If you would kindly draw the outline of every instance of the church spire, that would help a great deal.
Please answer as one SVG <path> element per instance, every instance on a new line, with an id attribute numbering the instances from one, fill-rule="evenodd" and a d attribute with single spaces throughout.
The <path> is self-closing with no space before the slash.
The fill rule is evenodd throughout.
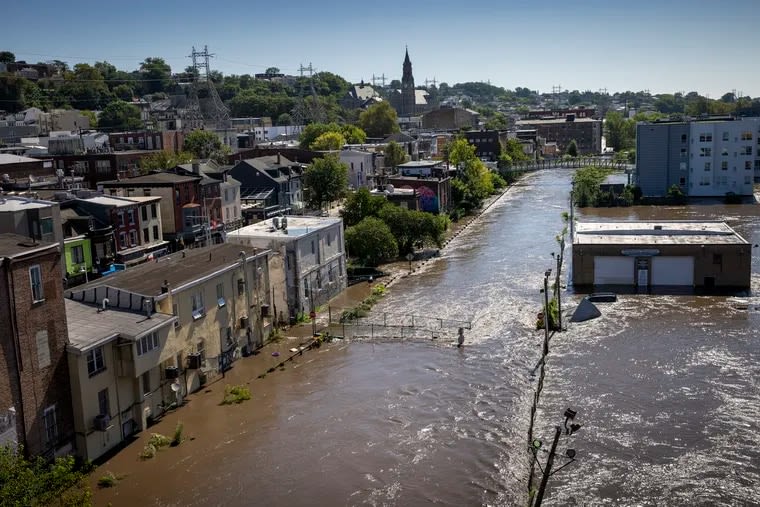
<path id="1" fill-rule="evenodd" d="M 403 63 L 402 84 L 411 84 L 411 88 L 414 88 L 414 80 L 412 72 L 412 66 L 411 61 L 409 57 L 408 51 L 408 47 L 406 47 L 405 59 Z"/>

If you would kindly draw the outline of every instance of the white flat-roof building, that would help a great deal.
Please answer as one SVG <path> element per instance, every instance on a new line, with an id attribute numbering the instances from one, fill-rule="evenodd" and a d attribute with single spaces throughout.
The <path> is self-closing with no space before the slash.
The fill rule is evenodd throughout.
<path id="1" fill-rule="evenodd" d="M 272 286 L 277 302 L 281 298 L 287 302 L 288 318 L 295 319 L 299 313 L 307 314 L 343 291 L 347 285 L 345 248 L 342 219 L 336 218 L 287 216 L 273 218 L 232 231 L 228 232 L 227 241 L 257 248 L 268 249 L 281 255 L 271 260 L 272 278 Z M 282 279 L 273 272 L 280 267 L 283 274 Z"/>

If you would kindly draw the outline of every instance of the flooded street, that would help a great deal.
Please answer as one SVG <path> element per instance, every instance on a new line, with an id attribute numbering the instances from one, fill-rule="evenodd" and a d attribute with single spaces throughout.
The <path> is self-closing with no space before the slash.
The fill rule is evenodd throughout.
<path id="1" fill-rule="evenodd" d="M 137 459 L 147 434 L 96 471 L 92 482 L 109 470 L 124 478 L 115 488 L 95 491 L 95 505 L 259 505 L 312 506 L 525 505 L 530 456 L 526 448 L 530 405 L 536 385 L 530 374 L 540 356 L 543 334 L 534 330 L 544 270 L 553 266 L 552 252 L 558 252 L 555 236 L 562 228 L 572 173 L 566 170 L 548 170 L 526 176 L 417 274 L 399 281 L 372 312 L 381 322 L 383 313 L 472 321 L 464 349 L 454 347 L 455 329 L 437 332 L 438 340 L 420 337 L 339 340 L 299 357 L 285 368 L 258 379 L 274 358 L 258 356 L 239 361 L 224 381 L 212 384 L 150 430 L 171 433 L 178 419 L 190 440 L 145 462 Z M 551 478 L 544 503 L 556 505 L 760 505 L 760 453 L 757 449 L 760 407 L 759 299 L 752 297 L 749 310 L 738 310 L 724 297 L 625 295 L 615 303 L 599 304 L 604 316 L 554 335 L 535 433 L 547 442 L 566 407 L 577 409 L 581 432 L 561 440 L 559 449 L 576 448 L 578 461 Z M 580 219 L 724 219 L 751 243 L 760 243 L 760 211 L 756 205 L 606 208 L 578 214 Z M 218 406 L 225 384 L 250 382 L 253 399 L 236 406 Z M 752 291 L 759 294 L 758 251 L 754 249 Z M 582 296 L 563 293 L 563 307 L 571 312 Z"/>

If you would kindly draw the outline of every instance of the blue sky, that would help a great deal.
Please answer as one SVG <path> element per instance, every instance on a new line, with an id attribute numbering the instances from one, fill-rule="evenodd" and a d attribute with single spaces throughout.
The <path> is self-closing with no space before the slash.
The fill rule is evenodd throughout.
<path id="1" fill-rule="evenodd" d="M 54 1 L 5 0 L 0 10 L 3 20 L 0 32 L 0 50 L 9 50 L 25 61 L 64 60 L 71 64 L 107 60 L 123 70 L 134 70 L 146 56 L 161 56 L 178 72 L 190 64 L 191 47 L 207 46 L 216 56 L 210 65 L 226 74 L 253 74 L 273 65 L 287 73 L 296 74 L 300 63 L 336 73 L 353 82 L 385 74 L 387 79 L 400 79 L 405 45 L 409 47 L 416 84 L 435 78 L 439 82 L 487 81 L 511 89 L 522 86 L 548 93 L 557 84 L 564 89 L 621 91 L 649 89 L 653 93 L 697 91 L 716 99 L 730 90 L 760 97 L 760 68 L 757 64 L 760 47 L 760 0 L 744 0 L 535 1 L 487 0 L 468 2 L 445 0 L 386 0 L 382 2 L 227 0 L 223 2 L 132 0 L 127 2 L 82 0 Z"/>

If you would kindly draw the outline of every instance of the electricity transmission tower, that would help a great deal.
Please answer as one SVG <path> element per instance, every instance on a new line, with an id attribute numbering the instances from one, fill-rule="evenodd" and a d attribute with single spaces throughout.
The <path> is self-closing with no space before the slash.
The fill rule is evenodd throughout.
<path id="1" fill-rule="evenodd" d="M 229 109 L 224 104 L 218 94 L 211 78 L 209 59 L 215 55 L 210 53 L 205 45 L 202 51 L 197 51 L 193 45 L 191 55 L 194 77 L 190 92 L 190 110 L 192 115 L 199 115 L 205 125 L 218 129 L 226 129 L 230 127 Z M 199 94 L 200 90 L 205 90 L 207 96 L 205 102 L 205 109 L 200 106 Z"/>
<path id="2" fill-rule="evenodd" d="M 324 123 L 326 119 L 326 114 L 322 105 L 319 101 L 314 85 L 314 68 L 310 62 L 308 67 L 304 67 L 303 64 L 299 65 L 300 83 L 299 97 L 292 112 L 293 121 L 297 125 L 304 125 L 310 123 Z M 309 97 L 304 97 L 304 92 L 303 79 L 305 70 L 309 72 Z"/>

